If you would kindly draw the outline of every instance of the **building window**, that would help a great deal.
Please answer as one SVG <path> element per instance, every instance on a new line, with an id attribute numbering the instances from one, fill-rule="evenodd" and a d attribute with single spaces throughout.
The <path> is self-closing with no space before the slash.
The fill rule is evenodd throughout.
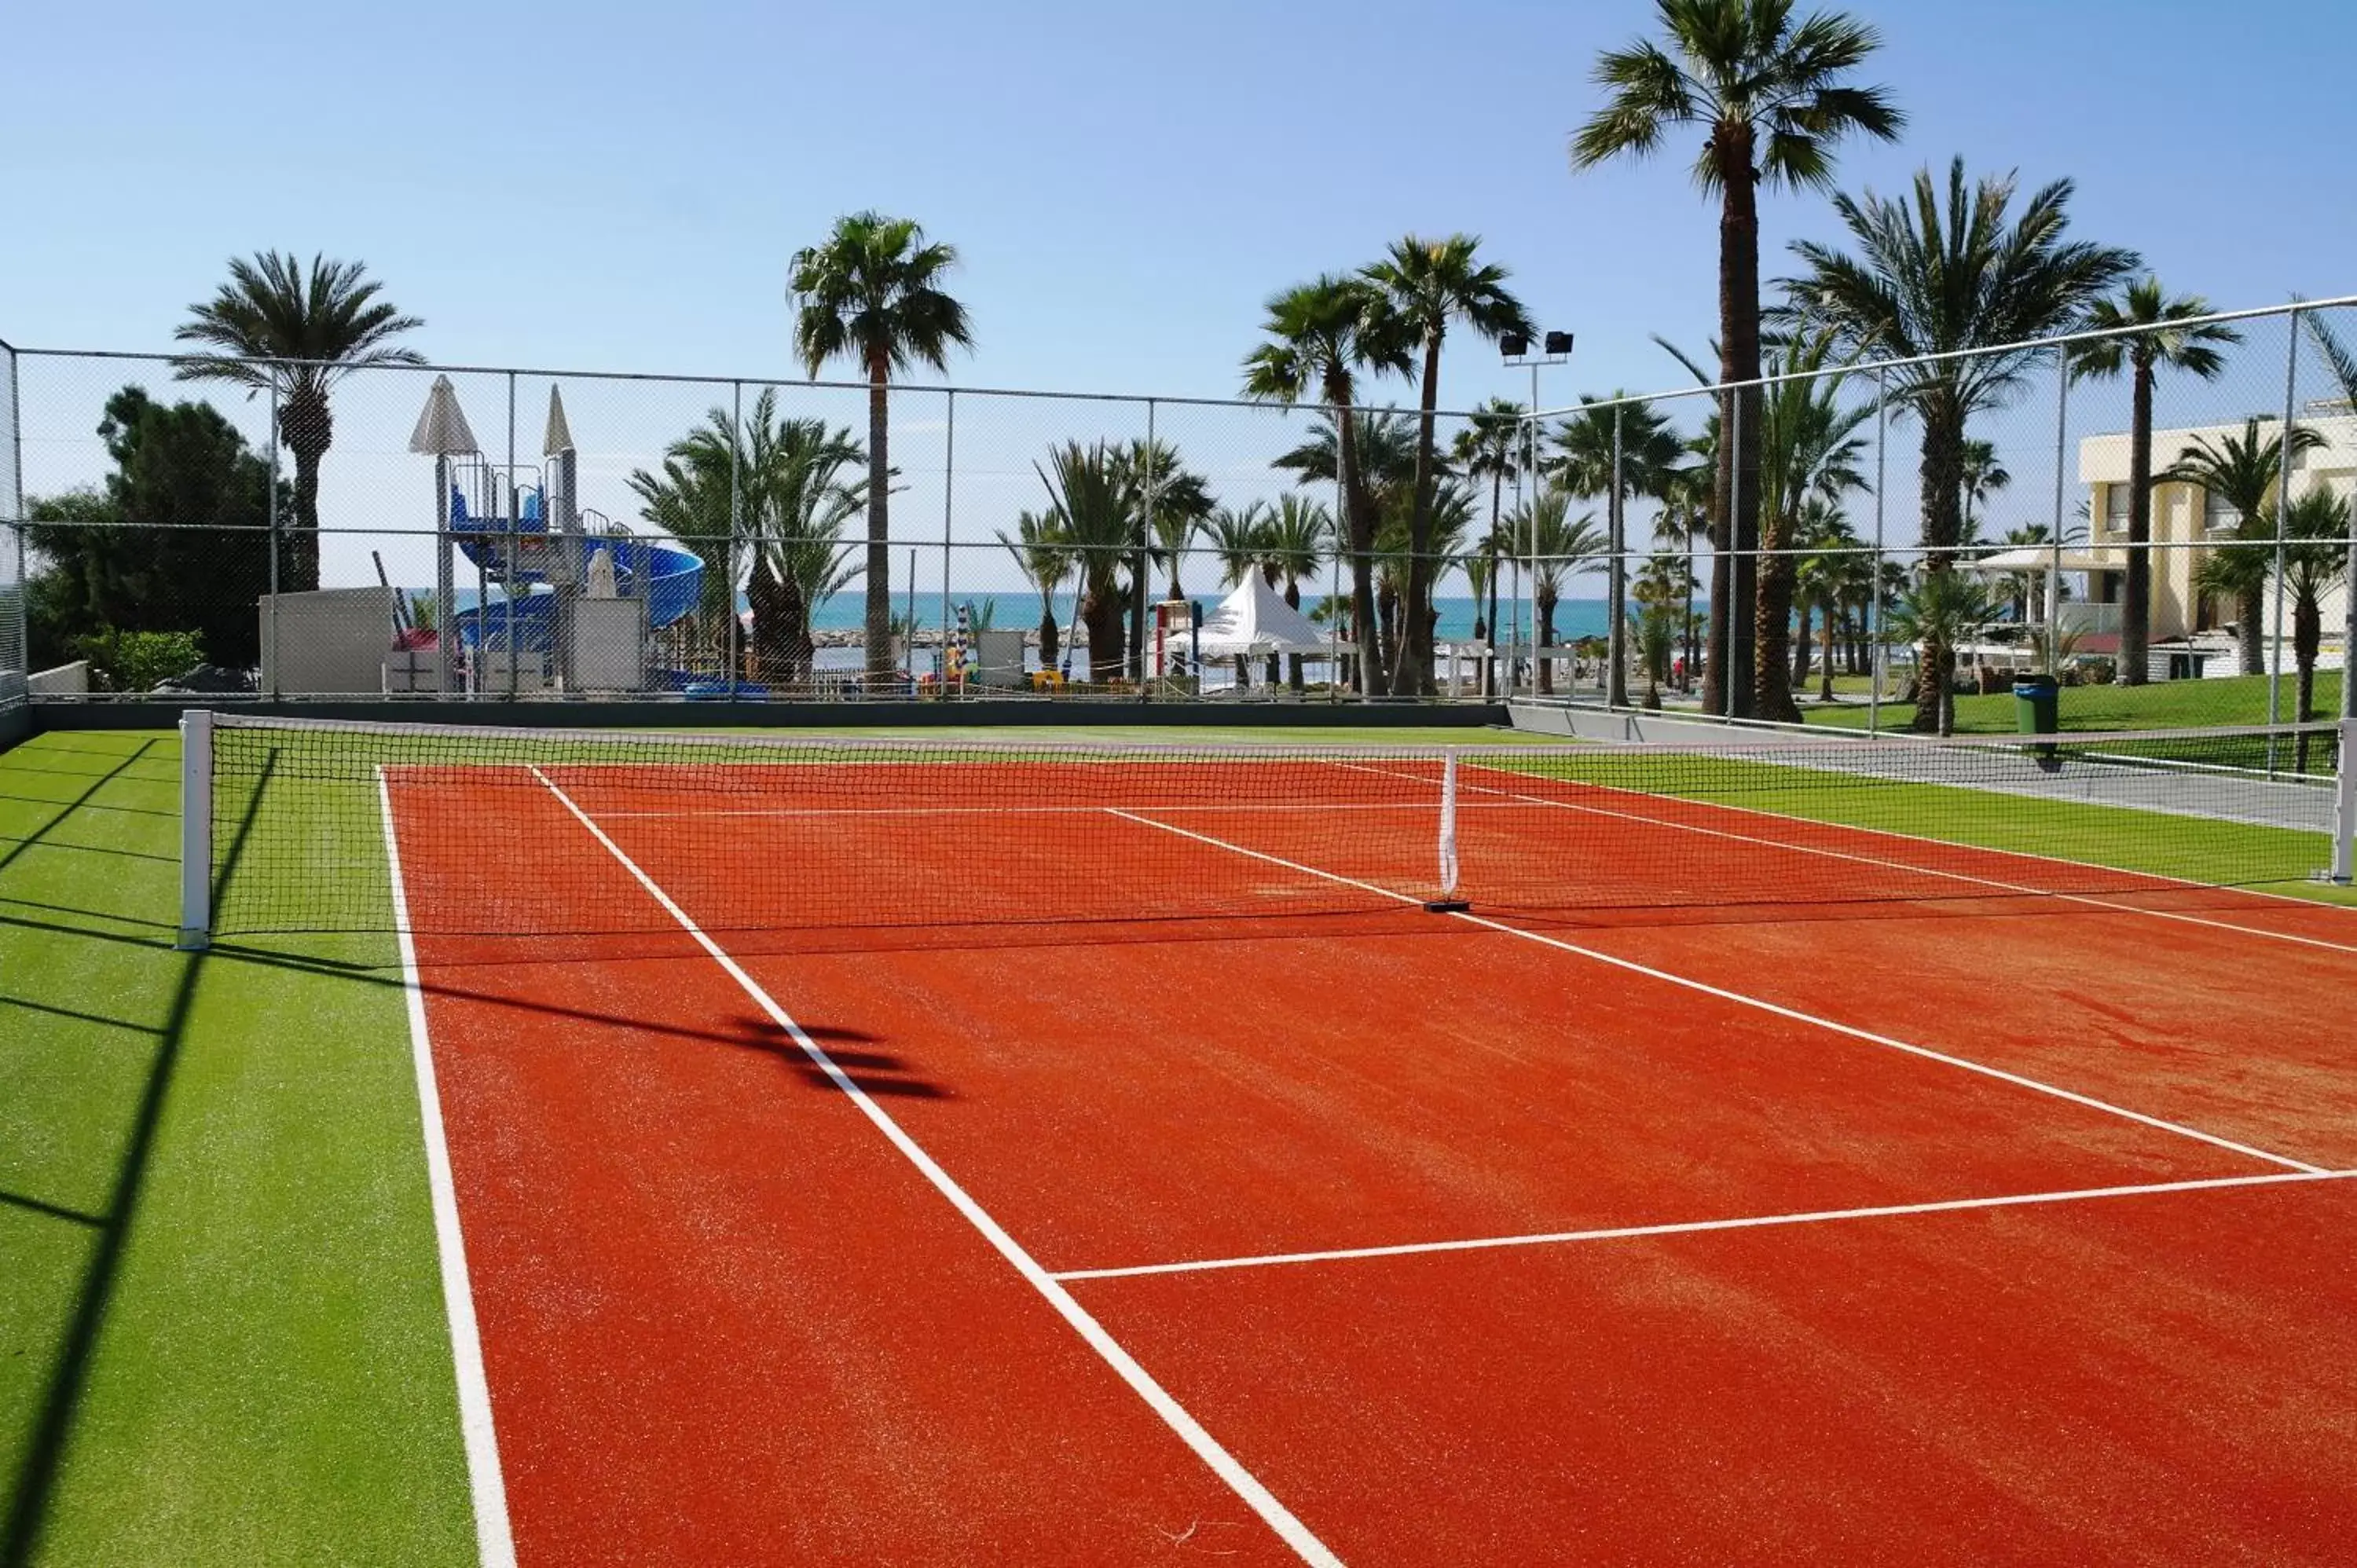
<path id="1" fill-rule="evenodd" d="M 2124 534 L 2127 530 L 2133 486 L 2126 483 L 2112 483 L 2105 486 L 2104 528 L 2106 534 Z"/>
<path id="2" fill-rule="evenodd" d="M 2232 534 L 2239 528 L 2243 515 L 2220 493 L 2205 490 L 2203 496 L 2203 529 L 2205 533 L 2213 536 Z"/>

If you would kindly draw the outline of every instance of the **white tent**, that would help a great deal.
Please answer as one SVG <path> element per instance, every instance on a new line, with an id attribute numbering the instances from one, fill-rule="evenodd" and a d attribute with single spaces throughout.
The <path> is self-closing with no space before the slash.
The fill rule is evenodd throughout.
<path id="1" fill-rule="evenodd" d="M 1200 652 L 1205 659 L 1326 651 L 1329 646 L 1328 635 L 1286 601 L 1255 570 L 1227 598 L 1205 616 L 1199 633 Z"/>
<path id="2" fill-rule="evenodd" d="M 2116 553 L 2067 545 L 2061 551 L 2058 566 L 2056 552 L 2050 543 L 2015 547 L 1976 557 L 1957 559 L 1953 564 L 1958 570 L 1987 574 L 2033 573 L 2053 568 L 2068 573 L 2125 571 L 2125 560 Z"/>

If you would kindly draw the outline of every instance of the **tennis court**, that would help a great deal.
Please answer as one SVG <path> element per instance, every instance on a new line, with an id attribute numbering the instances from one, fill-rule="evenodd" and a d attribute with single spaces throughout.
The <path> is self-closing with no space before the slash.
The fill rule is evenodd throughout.
<path id="1" fill-rule="evenodd" d="M 2270 766 L 2290 735 L 2107 737 L 2073 751 L 1780 742 L 1711 755 L 1603 747 L 1497 751 L 696 739 L 222 721 L 202 748 L 212 930 L 401 929 L 478 1531 L 486 1561 L 1120 1562 L 2340 1561 L 2357 1532 L 2357 1058 L 2343 1015 L 2357 971 L 2357 911 L 2284 896 L 2332 856 L 2337 782 Z"/>

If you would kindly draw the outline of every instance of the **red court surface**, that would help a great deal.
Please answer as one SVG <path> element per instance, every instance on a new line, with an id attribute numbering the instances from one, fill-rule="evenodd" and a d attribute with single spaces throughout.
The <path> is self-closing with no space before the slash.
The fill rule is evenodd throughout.
<path id="1" fill-rule="evenodd" d="M 419 770 L 388 783 L 514 1552 L 521 1562 L 1131 1563 L 2343 1562 L 2357 1532 L 2357 1049 L 2331 1022 L 2357 973 L 2357 917 L 2246 895 L 2036 869 L 2044 863 L 1797 824 L 1781 844 L 1746 824 L 1745 875 L 1791 887 L 1791 905 L 1715 910 L 1592 881 L 1551 907 L 1529 894 L 1562 841 L 1551 805 L 1492 811 L 1466 849 L 1471 918 L 1429 914 L 1391 889 L 1429 875 L 1415 835 L 1338 831 L 1332 815 L 1093 775 L 1108 797 L 1031 820 L 739 805 L 726 840 L 682 827 L 728 807 L 724 779 L 664 800 L 554 768 L 537 793 L 497 787 L 502 822 L 533 847 L 531 879 L 487 878 L 454 830 L 490 786 Z M 1616 828 L 1631 841 L 1734 822 L 1718 810 L 1652 801 Z M 1807 870 L 1829 852 L 1884 861 L 1855 898 Z M 825 908 L 745 909 L 799 862 Z M 1486 855 L 1520 879 L 1493 914 L 1480 901 Z M 869 865 L 864 895 L 834 868 Z"/>

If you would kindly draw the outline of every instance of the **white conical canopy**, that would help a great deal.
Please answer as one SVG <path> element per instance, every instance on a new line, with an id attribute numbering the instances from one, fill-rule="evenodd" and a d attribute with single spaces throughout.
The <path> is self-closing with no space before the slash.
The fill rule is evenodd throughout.
<path id="1" fill-rule="evenodd" d="M 587 568 L 586 592 L 587 597 L 597 599 L 610 599 L 618 596 L 619 591 L 614 564 L 608 548 L 600 545 L 592 552 Z"/>
<path id="2" fill-rule="evenodd" d="M 1283 597 L 1256 569 L 1227 598 L 1205 616 L 1197 639 L 1201 655 L 1205 658 L 1324 651 L 1329 645 L 1328 636 Z"/>
<path id="3" fill-rule="evenodd" d="M 553 383 L 550 389 L 550 402 L 543 449 L 543 456 L 554 456 L 573 449 L 576 445 L 569 429 L 558 387 Z"/>
<path id="4" fill-rule="evenodd" d="M 458 403 L 452 382 L 447 374 L 436 377 L 423 412 L 408 444 L 413 453 L 439 456 L 477 453 L 480 448 Z"/>

